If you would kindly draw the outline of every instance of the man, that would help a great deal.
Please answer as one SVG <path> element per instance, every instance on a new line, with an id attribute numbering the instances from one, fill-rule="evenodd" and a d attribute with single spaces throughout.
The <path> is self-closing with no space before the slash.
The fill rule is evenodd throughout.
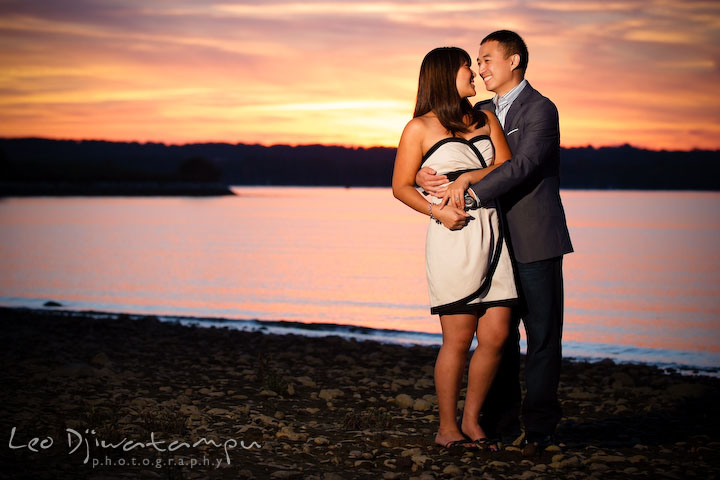
<path id="1" fill-rule="evenodd" d="M 558 114 L 554 104 L 531 87 L 524 77 L 528 62 L 528 50 L 522 38 L 514 32 L 501 29 L 482 39 L 477 60 L 480 74 L 487 89 L 495 93 L 494 99 L 478 103 L 475 107 L 494 111 L 503 127 L 513 157 L 496 168 L 478 183 L 471 185 L 469 193 L 481 204 L 500 197 L 510 237 L 511 248 L 517 263 L 517 278 L 523 302 L 515 312 L 514 321 L 499 371 L 483 408 L 482 426 L 488 436 L 498 437 L 505 442 L 515 439 L 521 431 L 518 416 L 520 404 L 519 365 L 519 322 L 522 317 L 528 343 L 525 374 L 527 393 L 522 405 L 522 418 L 525 430 L 525 455 L 534 455 L 552 442 L 555 430 L 562 414 L 557 395 L 561 363 L 561 343 L 563 316 L 562 256 L 573 251 L 559 194 L 559 152 L 560 148 Z M 437 175 L 430 169 L 422 169 L 417 175 L 417 184 L 431 193 L 441 196 L 448 178 Z"/>

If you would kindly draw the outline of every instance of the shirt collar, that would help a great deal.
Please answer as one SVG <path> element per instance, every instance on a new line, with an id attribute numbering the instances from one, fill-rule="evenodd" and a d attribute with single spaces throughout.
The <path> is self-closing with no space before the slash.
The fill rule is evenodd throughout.
<path id="1" fill-rule="evenodd" d="M 509 107 L 513 102 L 519 95 L 528 83 L 526 79 L 523 79 L 519 84 L 512 89 L 501 96 L 495 95 L 492 100 L 496 110 L 500 108 Z"/>

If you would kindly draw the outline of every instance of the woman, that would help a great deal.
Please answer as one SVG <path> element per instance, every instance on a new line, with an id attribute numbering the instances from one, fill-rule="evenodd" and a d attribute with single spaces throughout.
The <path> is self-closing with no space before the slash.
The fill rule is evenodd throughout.
<path id="1" fill-rule="evenodd" d="M 434 442 L 447 448 L 455 446 L 496 450 L 479 425 L 479 413 L 498 366 L 508 331 L 512 304 L 517 298 L 512 263 L 503 237 L 500 213 L 494 204 L 466 211 L 461 207 L 469 184 L 478 181 L 486 167 L 506 161 L 511 155 L 498 119 L 491 113 L 473 109 L 467 98 L 476 95 L 468 52 L 454 47 L 437 48 L 427 54 L 421 66 L 414 118 L 406 125 L 398 146 L 392 183 L 394 196 L 412 208 L 430 217 L 426 248 L 426 266 L 432 314 L 440 314 L 443 340 L 435 365 L 435 381 L 439 405 L 440 425 Z M 421 166 L 428 166 L 454 180 L 441 200 L 415 188 L 415 175 Z M 473 336 L 477 336 L 477 346 L 470 363 L 462 423 L 458 425 L 456 417 L 459 392 L 468 352 Z"/>

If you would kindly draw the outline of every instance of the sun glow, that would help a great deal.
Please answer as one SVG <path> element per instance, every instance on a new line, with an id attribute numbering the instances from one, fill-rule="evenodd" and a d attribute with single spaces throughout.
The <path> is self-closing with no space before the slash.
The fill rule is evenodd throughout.
<path id="1" fill-rule="evenodd" d="M 631 144 L 652 149 L 720 148 L 720 94 L 718 72 L 720 6 L 698 1 L 693 9 L 682 3 L 657 0 L 648 2 L 616 1 L 608 5 L 589 0 L 580 2 L 544 1 L 523 7 L 497 2 L 369 2 L 349 1 L 312 3 L 273 1 L 254 4 L 238 2 L 182 3 L 167 7 L 131 0 L 114 9 L 99 1 L 59 6 L 47 0 L 30 4 L 0 6 L 0 123 L 2 136 L 154 141 L 173 143 L 207 141 L 304 144 L 319 143 L 364 146 L 394 146 L 412 112 L 420 60 L 429 49 L 442 45 L 458 45 L 473 56 L 484 33 L 500 28 L 513 28 L 525 36 L 531 53 L 528 81 L 557 104 L 561 120 L 562 143 L 566 146 Z M 480 91 L 475 100 L 491 96 Z M 479 30 L 477 18 L 485 19 Z"/>

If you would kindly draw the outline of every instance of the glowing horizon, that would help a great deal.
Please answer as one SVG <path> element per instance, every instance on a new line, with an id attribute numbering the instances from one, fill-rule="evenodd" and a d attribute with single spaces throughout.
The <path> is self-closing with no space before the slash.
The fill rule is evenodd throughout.
<path id="1" fill-rule="evenodd" d="M 630 145 L 655 150 L 720 149 L 720 4 L 706 1 L 632 0 L 607 2 L 550 0 L 531 2 L 328 1 L 212 2 L 201 6 L 188 0 L 149 6 L 137 0 L 118 2 L 46 0 L 29 4 L 12 1 L 0 4 L 0 62 L 0 137 L 35 137 L 80 140 L 90 139 L 175 144 L 215 142 L 273 145 L 329 144 L 356 147 L 394 147 L 413 110 L 418 68 L 425 53 L 438 45 L 457 45 L 476 57 L 478 43 L 486 33 L 502 28 L 517 30 L 525 39 L 531 52 L 527 80 L 556 103 L 560 112 L 562 146 L 569 147 Z M 479 82 L 477 100 L 491 97 Z"/>

